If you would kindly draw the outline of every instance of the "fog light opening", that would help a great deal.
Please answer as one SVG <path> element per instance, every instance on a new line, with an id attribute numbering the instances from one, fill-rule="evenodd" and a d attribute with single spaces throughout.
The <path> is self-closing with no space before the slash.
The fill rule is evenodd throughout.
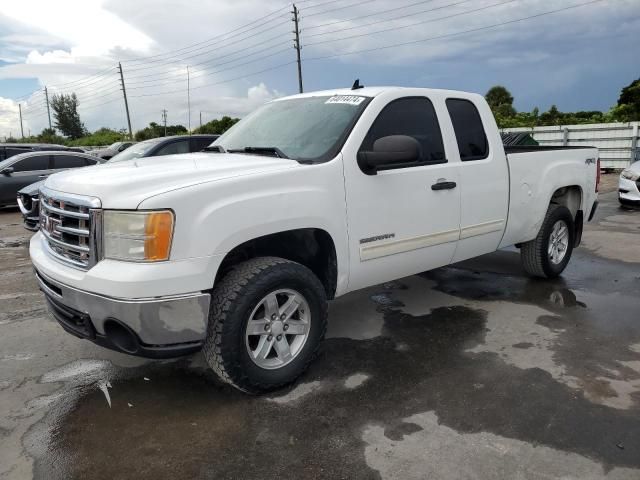
<path id="1" fill-rule="evenodd" d="M 115 320 L 107 320 L 104 325 L 105 335 L 110 342 L 116 347 L 124 352 L 131 354 L 136 353 L 139 347 L 139 342 L 137 337 L 131 330 Z"/>

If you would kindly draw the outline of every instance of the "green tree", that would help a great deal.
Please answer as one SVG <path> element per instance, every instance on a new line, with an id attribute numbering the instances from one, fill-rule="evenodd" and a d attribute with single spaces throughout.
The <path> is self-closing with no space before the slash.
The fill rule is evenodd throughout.
<path id="1" fill-rule="evenodd" d="M 100 146 L 109 145 L 115 142 L 123 140 L 127 138 L 126 131 L 121 130 L 117 131 L 106 127 L 102 127 L 94 132 L 83 137 L 67 142 L 70 146 Z"/>
<path id="2" fill-rule="evenodd" d="M 87 131 L 84 125 L 81 121 L 79 114 L 77 110 L 79 103 L 78 99 L 75 93 L 67 95 L 65 94 L 54 94 L 50 103 L 54 112 L 55 126 L 64 135 L 72 139 L 80 138 L 86 135 Z"/>
<path id="3" fill-rule="evenodd" d="M 619 97 L 617 104 L 614 108 L 616 116 L 622 121 L 633 121 L 640 120 L 640 78 L 630 83 L 629 85 L 623 88 Z"/>
<path id="4" fill-rule="evenodd" d="M 57 135 L 56 132 L 53 128 L 49 129 L 50 128 L 44 128 L 41 134 L 36 137 L 36 141 L 39 143 L 60 144 L 64 144 L 66 140 L 62 137 Z"/>
<path id="5" fill-rule="evenodd" d="M 225 132 L 241 119 L 237 118 L 233 118 L 228 116 L 224 116 L 220 119 L 215 119 L 208 122 L 200 127 L 195 129 L 193 133 L 204 134 L 221 134 Z"/>
<path id="6" fill-rule="evenodd" d="M 510 92 L 505 87 L 500 85 L 497 85 L 489 89 L 485 96 L 485 98 L 491 109 L 500 128 L 511 127 L 514 123 L 514 118 L 517 112 L 513 106 L 514 99 Z"/>
<path id="7" fill-rule="evenodd" d="M 155 122 L 151 122 L 148 127 L 137 131 L 134 136 L 136 141 L 142 141 L 154 138 L 165 136 L 165 127 Z M 167 136 L 188 134 L 188 130 L 182 125 L 168 125 L 166 128 L 166 134 Z"/>
<path id="8" fill-rule="evenodd" d="M 561 123 L 561 119 L 563 115 L 558 109 L 556 105 L 552 105 L 547 112 L 543 112 L 540 116 L 540 125 L 556 125 Z"/>

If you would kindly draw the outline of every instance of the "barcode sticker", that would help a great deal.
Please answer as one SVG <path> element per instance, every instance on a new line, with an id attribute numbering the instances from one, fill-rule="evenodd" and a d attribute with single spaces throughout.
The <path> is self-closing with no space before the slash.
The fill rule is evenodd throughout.
<path id="1" fill-rule="evenodd" d="M 327 100 L 324 104 L 340 104 L 359 105 L 364 101 L 365 97 L 353 95 L 335 95 Z"/>

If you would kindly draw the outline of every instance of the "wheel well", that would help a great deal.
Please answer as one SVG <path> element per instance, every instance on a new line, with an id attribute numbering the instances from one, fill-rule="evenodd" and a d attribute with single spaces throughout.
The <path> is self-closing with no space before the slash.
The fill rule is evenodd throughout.
<path id="1" fill-rule="evenodd" d="M 337 260 L 334 242 L 329 234 L 324 230 L 312 228 L 305 228 L 275 233 L 250 240 L 232 249 L 224 258 L 217 272 L 214 284 L 215 285 L 238 263 L 257 257 L 268 256 L 274 256 L 297 262 L 307 267 L 319 278 L 325 289 L 328 299 L 334 298 L 337 284 Z"/>
<path id="2" fill-rule="evenodd" d="M 581 209 L 582 201 L 582 189 L 578 186 L 568 186 L 557 189 L 554 193 L 551 199 L 551 204 L 563 205 L 569 209 L 574 220 L 574 227 L 575 231 L 574 240 L 574 247 L 578 247 L 581 242 L 582 234 L 583 230 L 584 214 Z"/>
<path id="3" fill-rule="evenodd" d="M 582 189 L 578 186 L 566 186 L 556 190 L 552 196 L 550 203 L 562 205 L 566 206 L 570 211 L 573 218 L 575 218 L 582 204 Z"/>

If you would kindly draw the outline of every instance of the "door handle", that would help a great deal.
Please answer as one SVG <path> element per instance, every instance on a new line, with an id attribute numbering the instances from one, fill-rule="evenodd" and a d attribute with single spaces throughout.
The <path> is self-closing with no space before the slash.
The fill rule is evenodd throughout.
<path id="1" fill-rule="evenodd" d="M 431 189 L 435 191 L 440 190 L 447 190 L 456 188 L 457 185 L 456 182 L 448 181 L 441 181 L 436 183 L 431 186 Z"/>

